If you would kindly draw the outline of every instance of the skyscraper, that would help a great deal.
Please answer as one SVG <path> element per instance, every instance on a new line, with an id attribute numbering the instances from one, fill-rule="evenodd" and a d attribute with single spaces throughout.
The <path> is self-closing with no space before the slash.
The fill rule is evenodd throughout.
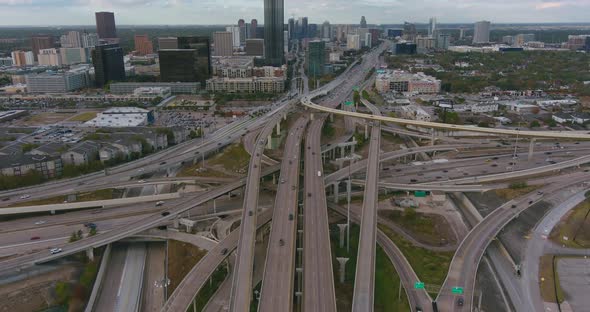
<path id="1" fill-rule="evenodd" d="M 125 79 L 125 71 L 123 55 L 123 49 L 117 44 L 110 44 L 106 45 L 102 45 L 96 46 L 92 52 L 92 59 L 95 71 L 95 80 L 98 87 L 102 87 L 110 81 L 121 81 Z"/>
<path id="2" fill-rule="evenodd" d="M 473 42 L 474 44 L 483 43 L 489 43 L 490 27 L 491 23 L 488 21 L 480 21 L 475 23 L 474 30 Z"/>
<path id="3" fill-rule="evenodd" d="M 137 55 L 142 55 L 153 54 L 153 45 L 147 34 L 145 35 L 135 35 L 134 39 L 135 45 L 135 51 L 139 54 Z"/>
<path id="4" fill-rule="evenodd" d="M 159 50 L 160 68 L 160 72 L 161 80 L 167 82 L 199 82 L 203 85 L 211 75 L 211 65 L 210 42 L 209 37 L 178 37 L 178 49 Z"/>
<path id="5" fill-rule="evenodd" d="M 437 30 L 438 32 L 437 25 L 437 21 L 436 17 L 432 17 L 429 21 L 428 36 L 430 37 L 437 38 Z"/>
<path id="6" fill-rule="evenodd" d="M 62 49 L 63 48 L 78 48 L 82 47 L 81 36 L 79 32 L 75 31 L 70 31 L 66 34 L 61 36 L 60 41 Z"/>
<path id="7" fill-rule="evenodd" d="M 113 12 L 95 12 L 97 32 L 100 39 L 117 38 L 115 20 Z"/>
<path id="8" fill-rule="evenodd" d="M 367 24 L 365 16 L 363 16 L 361 17 L 360 26 L 362 28 L 367 28 Z"/>
<path id="9" fill-rule="evenodd" d="M 283 34 L 284 26 L 284 0 L 264 0 L 264 30 L 265 56 L 267 64 L 273 66 L 279 66 L 283 65 L 284 51 L 284 32 Z"/>
<path id="10" fill-rule="evenodd" d="M 308 18 L 306 17 L 302 17 L 301 20 L 301 38 L 309 38 L 309 29 Z"/>
<path id="11" fill-rule="evenodd" d="M 264 56 L 264 40 L 262 39 L 247 39 L 246 42 L 245 49 L 246 55 L 251 56 L 260 56 L 260 57 Z"/>
<path id="12" fill-rule="evenodd" d="M 241 39 L 239 26 L 227 26 L 226 28 L 226 32 L 230 32 L 232 35 L 232 41 L 233 47 L 238 48 L 240 47 Z"/>
<path id="13" fill-rule="evenodd" d="M 295 39 L 295 21 L 293 17 L 288 19 L 288 27 L 289 37 L 290 41 L 291 39 Z"/>
<path id="14" fill-rule="evenodd" d="M 253 39 L 257 38 L 257 28 L 258 26 L 257 19 L 252 19 L 250 25 L 249 39 Z"/>
<path id="15" fill-rule="evenodd" d="M 415 24 L 407 22 L 404 22 L 403 33 L 403 35 L 404 39 L 412 41 L 415 39 L 416 35 L 416 29 Z"/>
<path id="16" fill-rule="evenodd" d="M 331 27 L 329 21 L 325 21 L 322 25 L 321 32 L 321 38 L 326 39 L 331 39 Z"/>
<path id="17" fill-rule="evenodd" d="M 232 32 L 213 32 L 214 52 L 214 56 L 233 56 L 233 51 Z"/>
<path id="18" fill-rule="evenodd" d="M 53 48 L 55 46 L 54 43 L 54 37 L 50 35 L 35 35 L 31 37 L 31 44 L 34 57 L 35 60 L 38 60 L 38 55 L 40 50 L 45 49 Z"/>
<path id="19" fill-rule="evenodd" d="M 325 42 L 323 41 L 318 40 L 309 42 L 308 49 L 307 71 L 309 76 L 314 78 L 318 78 L 322 76 L 323 72 L 323 68 L 325 61 Z"/>
<path id="20" fill-rule="evenodd" d="M 177 49 L 178 47 L 178 41 L 177 37 L 161 37 L 159 38 L 158 39 L 158 48 L 159 50 L 170 49 Z"/>

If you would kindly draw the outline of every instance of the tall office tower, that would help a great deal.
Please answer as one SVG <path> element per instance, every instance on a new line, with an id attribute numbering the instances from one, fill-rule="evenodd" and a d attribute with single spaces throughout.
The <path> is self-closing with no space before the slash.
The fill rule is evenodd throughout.
<path id="1" fill-rule="evenodd" d="M 232 32 L 213 32 L 214 52 L 214 56 L 233 56 L 233 51 Z"/>
<path id="2" fill-rule="evenodd" d="M 241 38 L 240 34 L 240 30 L 239 26 L 227 26 L 226 28 L 226 32 L 228 32 L 232 33 L 232 41 L 233 47 L 238 48 L 240 47 Z"/>
<path id="3" fill-rule="evenodd" d="M 437 33 L 438 29 L 437 25 L 437 21 L 436 17 L 432 17 L 429 21 L 428 34 L 429 37 L 437 38 Z"/>
<path id="4" fill-rule="evenodd" d="M 162 50 L 159 51 L 160 71 L 161 80 L 165 82 L 200 82 L 203 86 L 206 81 L 211 75 L 211 65 L 210 42 L 209 37 L 178 37 L 178 49 Z"/>
<path id="5" fill-rule="evenodd" d="M 247 39 L 246 42 L 245 49 L 246 55 L 251 56 L 260 56 L 260 57 L 264 56 L 264 39 Z"/>
<path id="6" fill-rule="evenodd" d="M 290 40 L 295 39 L 295 21 L 293 17 L 288 19 L 288 26 L 289 38 Z"/>
<path id="7" fill-rule="evenodd" d="M 323 74 L 323 69 L 325 61 L 325 41 L 316 40 L 314 41 L 310 41 L 308 47 L 307 71 L 309 76 L 315 78 L 320 78 Z"/>
<path id="8" fill-rule="evenodd" d="M 364 36 L 364 46 L 370 48 L 372 47 L 372 34 L 369 32 L 367 32 Z"/>
<path id="9" fill-rule="evenodd" d="M 253 39 L 257 38 L 257 30 L 258 24 L 257 19 L 252 19 L 250 25 L 249 37 L 246 39 Z"/>
<path id="10" fill-rule="evenodd" d="M 34 60 L 38 60 L 38 55 L 40 50 L 45 49 L 53 48 L 55 46 L 54 43 L 54 37 L 50 35 L 35 35 L 31 37 L 31 43 L 32 49 L 34 56 Z"/>
<path id="11" fill-rule="evenodd" d="M 367 28 L 357 28 L 356 30 L 356 34 L 359 35 L 360 41 L 360 46 L 361 48 L 367 46 L 367 44 L 365 40 L 366 38 L 366 34 L 370 32 L 369 31 Z"/>
<path id="12" fill-rule="evenodd" d="M 590 53 L 590 37 L 586 37 L 584 46 L 584 50 L 588 53 Z"/>
<path id="13" fill-rule="evenodd" d="M 329 21 L 325 21 L 322 25 L 321 32 L 321 38 L 326 39 L 331 39 L 331 27 Z"/>
<path id="14" fill-rule="evenodd" d="M 39 51 L 38 60 L 39 65 L 50 66 L 61 66 L 62 64 L 62 60 L 59 49 L 52 48 L 50 49 L 43 49 Z"/>
<path id="15" fill-rule="evenodd" d="M 102 87 L 111 81 L 121 81 L 125 79 L 124 53 L 122 48 L 117 44 L 110 44 L 106 45 L 97 45 L 92 52 L 92 59 L 95 71 L 95 79 L 97 87 Z"/>
<path id="16" fill-rule="evenodd" d="M 307 38 L 314 38 L 318 37 L 318 25 L 314 23 L 309 23 L 308 26 Z"/>
<path id="17" fill-rule="evenodd" d="M 177 37 L 161 37 L 159 38 L 158 39 L 158 48 L 159 50 L 168 49 L 177 49 L 178 47 L 178 41 Z"/>
<path id="18" fill-rule="evenodd" d="M 265 57 L 267 65 L 276 66 L 283 66 L 284 50 L 284 40 L 283 36 L 284 24 L 284 0 L 264 0 L 264 33 Z"/>
<path id="19" fill-rule="evenodd" d="M 104 39 L 117 38 L 115 20 L 113 12 L 96 12 L 95 15 L 97 32 L 100 39 Z"/>
<path id="20" fill-rule="evenodd" d="M 375 46 L 377 44 L 382 32 L 381 29 L 374 28 L 370 28 L 369 31 L 369 32 L 371 35 L 371 46 Z"/>
<path id="21" fill-rule="evenodd" d="M 80 33 L 76 31 L 70 31 L 66 34 L 61 36 L 60 39 L 61 47 L 66 48 L 78 48 L 82 47 L 82 42 Z"/>
<path id="22" fill-rule="evenodd" d="M 367 28 L 367 24 L 365 16 L 363 16 L 361 17 L 360 26 L 362 28 Z"/>
<path id="23" fill-rule="evenodd" d="M 98 46 L 98 35 L 95 33 L 83 33 L 81 39 L 83 48 L 91 48 L 96 46 L 97 44 Z"/>
<path id="24" fill-rule="evenodd" d="M 289 51 L 289 34 L 287 30 L 284 30 L 283 33 L 284 51 L 284 52 L 286 55 Z"/>
<path id="25" fill-rule="evenodd" d="M 464 28 L 460 28 L 459 31 L 459 37 L 460 41 L 462 39 L 464 39 L 465 35 L 465 30 Z"/>
<path id="26" fill-rule="evenodd" d="M 473 42 L 474 44 L 483 43 L 488 43 L 489 41 L 490 31 L 490 27 L 491 23 L 488 21 L 480 21 L 475 23 L 474 30 Z"/>
<path id="27" fill-rule="evenodd" d="M 303 17 L 302 19 L 301 17 L 301 38 L 309 38 L 309 28 L 308 19 L 307 17 Z"/>
<path id="28" fill-rule="evenodd" d="M 152 54 L 154 53 L 153 48 L 153 44 L 151 40 L 149 38 L 147 34 L 145 35 L 135 35 L 134 39 L 135 43 L 135 51 L 136 51 L 138 55 L 143 55 Z"/>
<path id="29" fill-rule="evenodd" d="M 404 22 L 403 32 L 403 36 L 405 40 L 409 40 L 412 41 L 415 39 L 416 35 L 416 29 L 415 24 L 407 22 Z"/>
<path id="30" fill-rule="evenodd" d="M 13 66 L 21 66 L 34 65 L 34 56 L 32 51 L 13 51 L 11 54 Z"/>

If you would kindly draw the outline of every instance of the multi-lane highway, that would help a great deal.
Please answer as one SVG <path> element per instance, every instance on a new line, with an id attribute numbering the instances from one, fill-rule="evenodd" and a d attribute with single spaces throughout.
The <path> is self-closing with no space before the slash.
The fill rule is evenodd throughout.
<path id="1" fill-rule="evenodd" d="M 281 116 L 279 115 L 270 120 L 261 131 L 257 139 L 256 147 L 250 161 L 246 186 L 240 230 L 237 258 L 233 273 L 233 279 L 230 300 L 230 310 L 235 312 L 242 311 L 249 311 L 250 303 L 252 296 L 252 272 L 254 264 L 254 250 L 256 234 L 256 220 L 258 212 L 258 200 L 260 187 L 261 169 L 261 162 L 264 151 L 267 144 L 268 137 L 272 132 L 275 127 L 276 123 L 280 121 Z"/>
<path id="2" fill-rule="evenodd" d="M 321 132 L 325 117 L 314 120 L 310 125 L 305 142 L 305 178 L 304 197 L 303 256 L 303 311 L 317 311 L 336 312 L 335 290 L 332 264 L 327 207 L 320 147 Z"/>
<path id="3" fill-rule="evenodd" d="M 272 219 L 271 230 L 269 239 L 263 277 L 258 311 L 293 311 L 295 261 L 297 233 L 298 210 L 299 174 L 302 137 L 308 121 L 306 117 L 301 117 L 293 124 L 289 130 L 283 153 L 283 159 Z"/>
<path id="4" fill-rule="evenodd" d="M 375 268 L 376 246 L 377 214 L 377 204 L 379 169 L 379 159 L 381 134 L 380 123 L 377 121 L 373 121 L 370 137 L 369 151 L 367 160 L 368 164 L 366 174 L 366 181 L 363 198 L 359 243 L 358 248 L 352 311 L 355 312 L 366 312 L 373 311 L 374 306 Z M 367 101 L 363 99 L 363 103 L 376 115 L 380 115 L 379 110 Z"/>
<path id="5" fill-rule="evenodd" d="M 561 183 L 556 183 L 548 185 L 514 200 L 512 200 L 501 206 L 488 215 L 470 231 L 468 235 L 464 238 L 456 252 L 451 263 L 447 277 L 441 289 L 436 301 L 441 311 L 459 311 L 463 309 L 471 310 L 472 302 L 474 291 L 476 274 L 479 263 L 487 246 L 490 242 L 507 223 L 520 213 L 543 199 L 546 194 L 550 194 L 560 189 L 566 188 L 576 184 L 588 181 L 590 174 L 582 172 L 578 172 L 570 175 L 564 175 Z M 461 287 L 464 291 L 464 295 L 457 295 L 453 294 L 453 288 Z M 459 298 L 464 302 L 459 305 Z"/>

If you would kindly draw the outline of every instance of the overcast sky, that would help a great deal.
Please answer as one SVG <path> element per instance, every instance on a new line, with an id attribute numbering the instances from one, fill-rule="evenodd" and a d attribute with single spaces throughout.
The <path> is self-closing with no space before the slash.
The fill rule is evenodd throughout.
<path id="1" fill-rule="evenodd" d="M 589 22 L 590 0 L 285 0 L 285 19 L 291 16 L 308 16 L 311 23 L 321 23 L 326 20 L 332 23 L 359 23 L 361 15 L 365 15 L 369 24 L 400 23 L 404 21 L 427 22 L 430 16 L 436 16 L 441 23 L 464 22 L 468 23 L 485 19 L 496 23 L 515 22 Z M 85 25 L 94 24 L 94 12 L 103 10 L 115 12 L 116 24 L 235 24 L 240 17 L 248 21 L 254 17 L 263 23 L 263 0 L 0 0 L 0 25 Z"/>

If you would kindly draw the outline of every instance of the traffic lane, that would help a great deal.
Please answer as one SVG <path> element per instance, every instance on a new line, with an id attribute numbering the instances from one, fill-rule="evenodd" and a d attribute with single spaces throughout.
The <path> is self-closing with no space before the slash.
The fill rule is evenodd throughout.
<path id="1" fill-rule="evenodd" d="M 304 292 L 303 305 L 305 311 L 336 311 L 335 291 L 328 222 L 326 195 L 324 191 L 322 160 L 320 154 L 320 146 L 321 130 L 326 117 L 322 117 L 313 121 L 309 128 L 306 139 L 305 158 L 304 212 L 303 217 L 304 222 L 303 243 L 304 252 L 303 273 Z"/>
<path id="2" fill-rule="evenodd" d="M 299 154 L 301 149 L 300 144 L 307 121 L 307 117 L 300 117 L 293 125 L 288 134 L 284 152 L 273 214 L 273 218 L 267 252 L 258 311 L 292 311 L 293 299 L 296 233 L 297 225 L 297 204 L 299 169 Z"/>

